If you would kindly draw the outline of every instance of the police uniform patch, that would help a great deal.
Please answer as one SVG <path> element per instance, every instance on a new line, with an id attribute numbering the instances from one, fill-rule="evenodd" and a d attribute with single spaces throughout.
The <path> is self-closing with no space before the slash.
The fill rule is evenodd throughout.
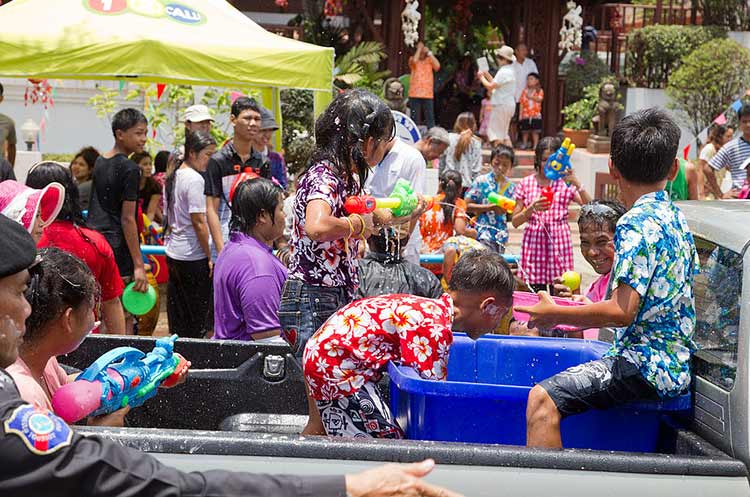
<path id="1" fill-rule="evenodd" d="M 72 430 L 63 420 L 48 410 L 25 404 L 16 408 L 4 423 L 5 433 L 17 435 L 32 453 L 39 455 L 45 455 L 50 454 L 65 446 L 70 445 L 72 438 Z"/>

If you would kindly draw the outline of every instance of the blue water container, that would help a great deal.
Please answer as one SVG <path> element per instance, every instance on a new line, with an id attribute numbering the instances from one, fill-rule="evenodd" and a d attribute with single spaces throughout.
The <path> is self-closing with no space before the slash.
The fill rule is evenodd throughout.
<path id="1" fill-rule="evenodd" d="M 528 393 L 535 384 L 569 367 L 600 358 L 609 347 L 607 343 L 589 340 L 519 337 L 488 335 L 474 342 L 464 334 L 455 334 L 448 365 L 448 380 L 444 382 L 424 380 L 411 368 L 389 364 L 391 409 L 409 439 L 497 444 L 526 445 L 525 415 Z M 690 393 L 677 398 L 662 402 L 639 402 L 608 410 L 595 410 L 563 419 L 561 426 L 563 446 L 567 448 L 652 452 L 656 449 L 660 416 L 668 412 L 689 410 L 691 406 Z"/>

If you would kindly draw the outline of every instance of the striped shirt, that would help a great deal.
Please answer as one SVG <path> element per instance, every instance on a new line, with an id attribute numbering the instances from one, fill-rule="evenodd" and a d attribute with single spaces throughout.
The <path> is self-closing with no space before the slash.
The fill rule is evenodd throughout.
<path id="1" fill-rule="evenodd" d="M 742 166 L 745 161 L 750 158 L 750 142 L 741 135 L 724 145 L 714 157 L 709 161 L 709 165 L 716 170 L 720 170 L 726 168 L 730 170 L 732 181 L 732 187 L 737 189 L 741 188 L 747 176 L 745 169 Z"/>

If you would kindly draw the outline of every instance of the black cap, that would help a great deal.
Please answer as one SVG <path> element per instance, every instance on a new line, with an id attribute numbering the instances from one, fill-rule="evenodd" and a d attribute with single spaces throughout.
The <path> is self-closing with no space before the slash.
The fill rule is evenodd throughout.
<path id="1" fill-rule="evenodd" d="M 21 224 L 17 223 L 3 215 L 0 215 L 0 278 L 4 278 L 11 275 L 18 273 L 28 268 L 34 263 L 36 256 L 36 244 L 32 237 Z"/>

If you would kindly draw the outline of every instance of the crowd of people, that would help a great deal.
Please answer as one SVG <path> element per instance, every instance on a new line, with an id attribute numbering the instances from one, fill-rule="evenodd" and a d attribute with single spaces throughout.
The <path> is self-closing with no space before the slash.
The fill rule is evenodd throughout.
<path id="1" fill-rule="evenodd" d="M 623 203 L 593 200 L 572 169 L 555 181 L 546 177 L 543 164 L 561 145 L 559 137 L 540 137 L 543 91 L 532 60 L 506 46 L 497 51 L 498 74 L 478 74 L 490 98 L 479 129 L 473 112 L 460 113 L 451 132 L 433 125 L 414 146 L 396 138 L 393 113 L 381 99 L 362 89 L 340 93 L 315 122 L 316 149 L 306 168 L 291 182 L 282 155 L 272 149 L 271 139 L 278 126 L 272 113 L 247 96 L 235 99 L 230 109 L 231 139 L 218 144 L 211 134 L 213 118 L 208 108 L 196 104 L 185 111 L 185 141 L 152 157 L 146 150 L 148 122 L 136 109 L 123 109 L 112 118 L 113 148 L 102 154 L 87 146 L 67 165 L 45 161 L 30 169 L 25 186 L 11 179 L 0 183 L 0 211 L 23 226 L 35 240 L 42 259 L 26 293 L 33 309 L 26 323 L 28 339 L 10 370 L 27 401 L 47 405 L 55 390 L 68 381 L 54 358 L 75 349 L 89 332 L 135 333 L 138 320 L 123 309 L 120 299 L 127 284 L 139 293 L 149 289 L 148 264 L 139 246 L 156 232 L 164 241 L 168 271 L 167 312 L 170 330 L 184 337 L 287 343 L 306 374 L 310 420 L 304 433 L 398 438 L 404 435 L 374 386 L 389 359 L 414 367 L 424 378 L 445 379 L 452 331 L 465 331 L 474 339 L 485 333 L 554 334 L 556 324 L 570 324 L 585 330 L 610 325 L 622 326 L 609 357 L 576 373 L 563 373 L 533 389 L 529 410 L 529 444 L 559 447 L 559 419 L 595 405 L 608 406 L 623 401 L 622 388 L 633 398 L 669 397 L 684 391 L 692 330 L 645 317 L 645 311 L 659 308 L 661 316 L 695 319 L 687 303 L 671 308 L 656 300 L 651 282 L 666 270 L 681 271 L 683 281 L 692 281 L 695 249 L 681 214 L 669 199 L 702 198 L 705 188 L 716 198 L 742 197 L 750 156 L 750 105 L 739 109 L 740 136 L 731 140 L 732 128 L 715 125 L 697 166 L 676 159 L 679 128 L 661 111 L 645 110 L 623 119 L 612 135 L 612 173 L 618 183 Z M 381 207 L 368 212 L 348 212 L 345 201 L 354 196 L 388 197 L 401 179 L 416 191 L 416 208 L 402 216 Z M 573 242 L 568 221 L 570 203 L 579 203 L 580 251 L 599 277 L 580 293 L 565 286 L 560 275 L 573 269 Z M 519 147 L 534 149 L 534 171 L 518 182 L 511 177 L 516 158 L 508 130 L 518 103 Z M 541 292 L 541 304 L 527 310 L 532 320 L 524 324 L 511 319 L 514 290 Z M 627 375 L 608 385 L 591 383 L 593 391 L 580 393 L 575 379 L 603 368 Z M 417 77 L 427 79 L 440 63 L 422 44 L 410 62 Z M 520 260 L 511 266 L 504 259 L 510 230 L 523 227 Z M 429 119 L 433 111 L 429 95 L 412 84 L 414 109 Z M 425 173 L 432 162 L 439 166 L 439 191 L 435 197 L 425 197 Z M 643 330 L 653 328 L 669 338 L 666 350 L 644 337 Z M 673 288 L 668 281 L 659 291 L 692 301 L 691 287 Z M 555 307 L 549 294 L 586 303 L 572 310 Z M 716 172 L 731 171 L 732 191 L 723 193 Z M 441 254 L 443 264 L 420 266 L 420 254 Z M 483 126 L 491 146 L 488 165 L 483 163 Z M 526 70 L 526 85 L 517 85 L 514 63 Z M 667 240 L 655 239 L 656 226 L 665 226 Z M 664 262 L 657 267 L 637 267 L 643 260 Z M 103 423 L 122 424 L 123 412 Z M 46 331 L 53 328 L 66 331 L 57 337 Z"/>

